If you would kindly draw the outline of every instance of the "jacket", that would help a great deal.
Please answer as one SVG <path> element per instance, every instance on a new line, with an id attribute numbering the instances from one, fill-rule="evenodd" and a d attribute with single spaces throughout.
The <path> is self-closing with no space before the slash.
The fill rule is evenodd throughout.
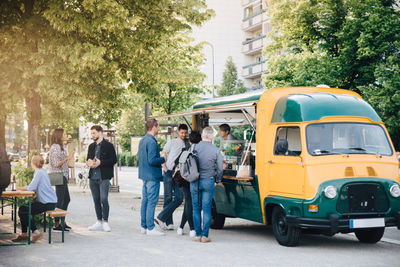
<path id="1" fill-rule="evenodd" d="M 139 179 L 147 181 L 160 181 L 162 177 L 162 173 L 161 166 L 165 161 L 165 157 L 160 157 L 159 147 L 158 146 L 157 141 L 154 136 L 150 134 L 146 134 L 141 140 L 139 144 L 138 157 L 139 155 Z"/>
<path id="2" fill-rule="evenodd" d="M 100 144 L 100 159 L 99 157 L 100 163 L 101 179 L 103 180 L 110 179 L 114 177 L 114 166 L 117 162 L 116 152 L 114 148 L 113 144 L 104 139 L 103 140 Z M 87 157 L 87 161 L 89 159 L 93 159 L 95 158 L 95 154 L 96 142 L 93 142 L 93 143 L 89 145 Z M 90 179 L 92 174 L 93 170 L 94 169 L 90 169 L 89 173 L 89 177 Z"/>

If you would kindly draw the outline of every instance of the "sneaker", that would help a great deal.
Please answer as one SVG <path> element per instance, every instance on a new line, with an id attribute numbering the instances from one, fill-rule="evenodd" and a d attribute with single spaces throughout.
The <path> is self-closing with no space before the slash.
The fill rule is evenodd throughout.
<path id="1" fill-rule="evenodd" d="M 211 239 L 207 237 L 203 236 L 201 238 L 201 242 L 204 243 L 212 242 L 211 241 Z"/>
<path id="2" fill-rule="evenodd" d="M 62 232 L 62 228 L 61 224 L 57 225 L 59 226 L 53 227 L 53 231 L 58 232 Z M 69 231 L 69 229 L 65 227 L 64 226 L 64 231 L 67 232 Z"/>
<path id="3" fill-rule="evenodd" d="M 41 233 L 37 234 L 33 234 L 31 239 L 31 243 L 34 243 L 38 241 L 43 235 L 44 234 Z"/>
<path id="4" fill-rule="evenodd" d="M 17 242 L 24 241 L 28 240 L 28 236 L 24 236 L 20 235 L 16 238 L 12 239 L 12 242 Z"/>
<path id="5" fill-rule="evenodd" d="M 200 236 L 196 236 L 191 239 L 195 242 L 201 242 L 201 237 Z"/>
<path id="6" fill-rule="evenodd" d="M 154 218 L 154 223 L 163 231 L 167 229 L 167 228 L 166 224 L 157 218 L 155 220 Z"/>
<path id="7" fill-rule="evenodd" d="M 191 230 L 189 234 L 190 238 L 192 238 L 196 236 L 196 231 L 195 230 Z"/>
<path id="8" fill-rule="evenodd" d="M 88 228 L 90 231 L 103 230 L 103 227 L 102 222 L 101 224 L 98 220 L 96 223 L 89 227 Z"/>
<path id="9" fill-rule="evenodd" d="M 173 224 L 169 224 L 167 227 L 167 230 L 174 230 L 174 225 Z"/>
<path id="10" fill-rule="evenodd" d="M 103 230 L 106 232 L 110 232 L 111 230 L 110 226 L 109 226 L 108 222 L 103 222 Z"/>
<path id="11" fill-rule="evenodd" d="M 140 230 L 141 234 L 146 234 L 146 230 L 148 230 L 142 227 L 141 228 L 141 232 Z"/>
<path id="12" fill-rule="evenodd" d="M 146 233 L 147 235 L 156 236 L 161 236 L 166 234 L 162 232 L 157 230 L 156 228 L 151 229 L 153 230 L 149 230 L 147 229 Z"/>
<path id="13" fill-rule="evenodd" d="M 183 229 L 182 228 L 178 228 L 177 231 L 178 236 L 179 235 L 183 235 Z"/>

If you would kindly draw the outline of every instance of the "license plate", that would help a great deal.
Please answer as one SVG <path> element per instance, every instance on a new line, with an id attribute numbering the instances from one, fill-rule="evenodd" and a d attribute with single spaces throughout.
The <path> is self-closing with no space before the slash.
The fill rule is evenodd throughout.
<path id="1" fill-rule="evenodd" d="M 358 228 L 366 228 L 381 227 L 385 227 L 385 223 L 384 218 L 373 218 L 371 219 L 351 219 L 350 222 L 350 227 L 351 229 Z"/>

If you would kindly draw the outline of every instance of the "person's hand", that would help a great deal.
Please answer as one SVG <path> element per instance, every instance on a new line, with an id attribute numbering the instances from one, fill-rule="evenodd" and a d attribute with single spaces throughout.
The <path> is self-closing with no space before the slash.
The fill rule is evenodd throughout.
<path id="1" fill-rule="evenodd" d="M 93 166 L 93 162 L 94 163 L 92 159 L 88 159 L 86 163 L 86 165 L 90 168 L 94 167 Z"/>
<path id="2" fill-rule="evenodd" d="M 100 166 L 101 162 L 98 158 L 95 157 L 95 159 L 93 163 L 92 168 L 96 168 Z"/>
<path id="3" fill-rule="evenodd" d="M 165 162 L 167 162 L 168 156 L 168 154 L 164 154 L 164 156 L 163 156 L 165 160 Z"/>
<path id="4" fill-rule="evenodd" d="M 166 165 L 167 164 L 162 164 L 163 171 L 166 172 L 168 171 L 168 169 Z"/>

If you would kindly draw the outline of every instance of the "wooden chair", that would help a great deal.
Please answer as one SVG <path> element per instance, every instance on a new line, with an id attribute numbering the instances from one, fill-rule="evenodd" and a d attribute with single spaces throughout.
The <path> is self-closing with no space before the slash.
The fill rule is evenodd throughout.
<path id="1" fill-rule="evenodd" d="M 46 214 L 47 214 L 49 222 L 49 245 L 51 242 L 51 235 L 53 224 L 53 218 L 61 218 L 62 236 L 62 243 L 64 243 L 64 232 L 65 216 L 67 215 L 67 211 L 56 208 L 55 210 L 47 211 L 43 213 L 44 217 L 44 232 L 46 232 Z"/>

